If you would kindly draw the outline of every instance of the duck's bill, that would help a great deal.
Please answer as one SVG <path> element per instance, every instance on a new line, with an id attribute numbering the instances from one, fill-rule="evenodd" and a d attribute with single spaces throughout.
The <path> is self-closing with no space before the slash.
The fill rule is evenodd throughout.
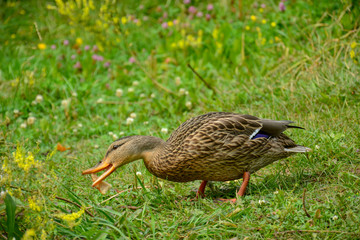
<path id="1" fill-rule="evenodd" d="M 116 168 L 111 164 L 107 163 L 104 161 L 102 162 L 96 166 L 92 168 L 86 170 L 82 172 L 83 176 L 85 174 L 91 174 L 96 173 L 103 170 L 106 170 L 100 177 L 93 182 L 92 186 L 94 187 L 102 181 L 107 177 L 113 172 L 114 172 Z"/>

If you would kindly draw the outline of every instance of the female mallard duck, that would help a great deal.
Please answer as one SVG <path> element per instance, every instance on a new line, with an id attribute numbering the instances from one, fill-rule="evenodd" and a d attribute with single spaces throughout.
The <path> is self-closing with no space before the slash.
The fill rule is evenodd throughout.
<path id="1" fill-rule="evenodd" d="M 104 158 L 94 167 L 84 171 L 83 174 L 88 174 L 107 169 L 98 179 L 93 182 L 93 186 L 98 185 L 117 168 L 136 160 L 143 159 L 146 167 L 151 173 L 160 178 L 177 182 L 185 182 L 197 180 L 203 180 L 196 195 L 204 196 L 205 187 L 208 181 L 228 181 L 243 178 L 243 183 L 238 193 L 239 197 L 244 195 L 251 174 L 279 159 L 285 158 L 296 153 L 304 153 L 312 150 L 308 148 L 298 145 L 282 132 L 289 128 L 303 128 L 289 125 L 293 121 L 280 121 L 265 119 L 260 119 L 254 116 L 222 112 L 213 112 L 189 119 L 173 132 L 167 141 L 151 136 L 130 136 L 121 138 L 113 142 L 109 147 Z"/>

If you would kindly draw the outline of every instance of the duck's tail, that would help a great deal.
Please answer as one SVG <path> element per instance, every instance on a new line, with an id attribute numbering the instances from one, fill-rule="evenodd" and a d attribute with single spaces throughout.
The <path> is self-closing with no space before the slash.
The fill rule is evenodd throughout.
<path id="1" fill-rule="evenodd" d="M 308 152 L 312 151 L 312 149 L 299 145 L 295 146 L 297 147 L 285 148 L 286 153 L 287 152 L 302 153 Z"/>

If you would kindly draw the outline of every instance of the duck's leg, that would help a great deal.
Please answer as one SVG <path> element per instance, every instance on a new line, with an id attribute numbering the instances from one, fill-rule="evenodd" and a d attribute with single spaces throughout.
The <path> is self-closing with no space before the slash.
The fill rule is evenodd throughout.
<path id="1" fill-rule="evenodd" d="M 237 195 L 242 196 L 244 196 L 247 186 L 249 182 L 250 177 L 250 173 L 249 172 L 245 172 L 243 175 L 243 182 L 241 186 L 239 191 L 238 191 Z"/>
<path id="2" fill-rule="evenodd" d="M 244 196 L 245 194 L 246 189 L 249 182 L 250 177 L 250 173 L 249 172 L 245 172 L 243 175 L 243 182 L 240 188 L 240 189 L 237 194 L 239 196 Z M 234 199 L 217 199 L 223 202 L 230 202 L 234 203 L 236 202 L 236 198 L 232 198 Z"/>
<path id="3" fill-rule="evenodd" d="M 204 180 L 203 179 L 202 183 L 201 183 L 196 195 L 196 200 L 199 196 L 203 198 L 205 197 L 204 190 L 205 192 L 205 188 L 206 186 L 208 181 Z"/>

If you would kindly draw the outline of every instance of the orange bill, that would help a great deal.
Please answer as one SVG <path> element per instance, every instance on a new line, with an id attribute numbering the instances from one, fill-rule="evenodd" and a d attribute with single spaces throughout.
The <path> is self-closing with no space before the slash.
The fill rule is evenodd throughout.
<path id="1" fill-rule="evenodd" d="M 109 167 L 110 165 L 111 164 L 104 162 L 105 159 L 100 162 L 100 163 L 93 167 L 83 171 L 82 173 L 83 175 L 87 174 L 96 173 Z"/>
<path id="2" fill-rule="evenodd" d="M 107 177 L 114 171 L 115 171 L 116 168 L 112 165 L 108 165 L 110 166 L 97 180 L 93 182 L 92 186 L 94 187 L 103 180 Z"/>

